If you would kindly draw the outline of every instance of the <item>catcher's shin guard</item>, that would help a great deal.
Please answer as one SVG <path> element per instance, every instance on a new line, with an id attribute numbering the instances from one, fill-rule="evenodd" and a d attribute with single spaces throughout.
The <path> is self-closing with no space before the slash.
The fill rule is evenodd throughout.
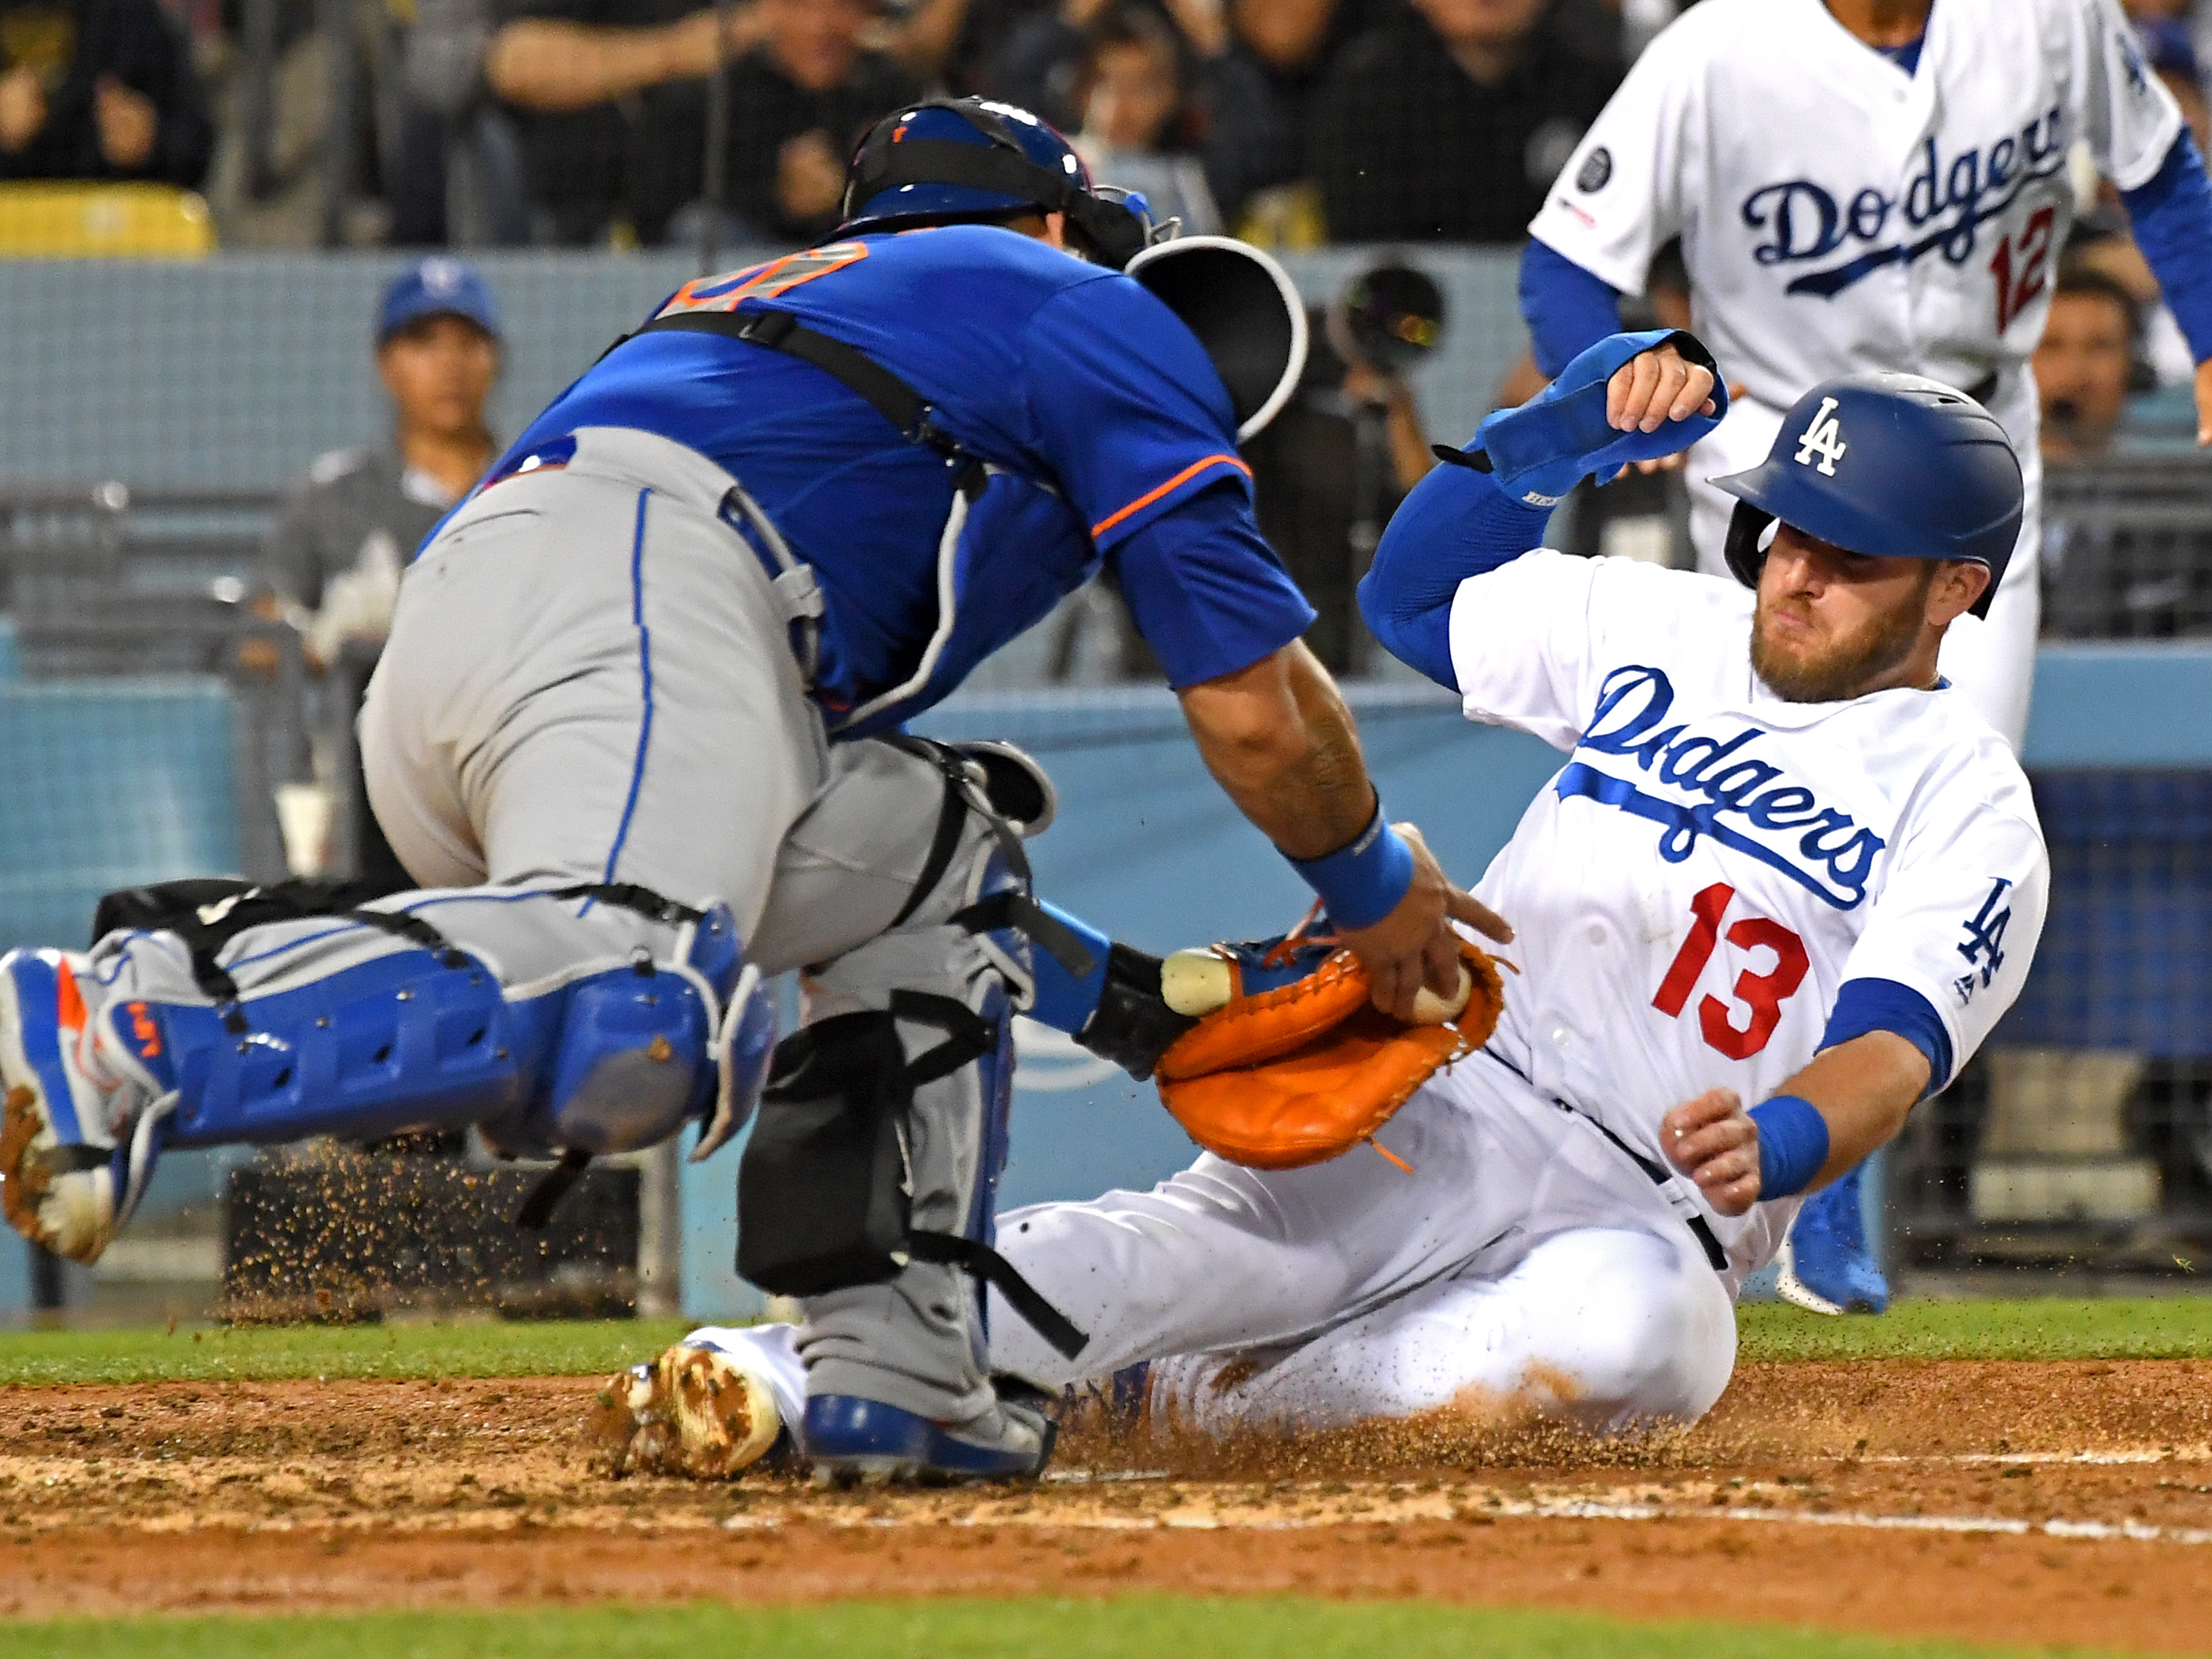
<path id="1" fill-rule="evenodd" d="M 408 912 L 344 910 L 324 926 L 289 902 L 282 927 L 251 923 L 218 939 L 210 923 L 112 934 L 70 979 L 76 999 L 34 995 L 37 960 L 11 961 L 8 997 L 17 1049 L 60 1049 L 105 1104 L 95 1133 L 63 1112 L 56 1088 L 19 1084 L 26 1066 L 8 1064 L 9 1218 L 22 1231 L 58 1231 L 79 1260 L 93 1260 L 135 1205 L 161 1146 L 289 1141 L 323 1133 L 371 1139 L 404 1129 L 479 1124 L 499 1150 L 590 1155 L 650 1146 L 695 1117 L 723 1139 L 745 1119 L 774 1042 L 774 1016 L 724 906 L 698 912 L 622 889 L 594 893 L 638 912 L 612 932 L 634 942 L 625 954 L 568 917 L 559 926 L 576 932 L 576 969 L 510 988 L 489 963 Z M 565 890 L 485 898 L 487 907 L 575 896 Z M 64 1174 L 70 1199 L 61 1206 L 54 1180 Z M 238 897 L 268 907 L 242 885 Z"/>

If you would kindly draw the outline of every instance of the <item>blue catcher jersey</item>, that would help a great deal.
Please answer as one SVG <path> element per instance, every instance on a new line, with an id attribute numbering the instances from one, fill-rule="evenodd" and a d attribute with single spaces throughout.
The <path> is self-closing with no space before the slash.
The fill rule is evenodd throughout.
<path id="1" fill-rule="evenodd" d="M 1000 227 L 959 226 L 857 238 L 685 286 L 658 313 L 774 307 L 860 351 L 928 401 L 936 423 L 993 470 L 954 546 L 940 548 L 953 496 L 952 473 L 941 456 L 906 440 L 882 414 L 823 370 L 769 349 L 717 335 L 659 331 L 629 340 L 589 370 L 526 430 L 501 466 L 580 426 L 611 425 L 648 430 L 702 452 L 735 476 L 814 572 L 826 600 L 814 694 L 839 736 L 883 729 L 942 699 L 981 660 L 1039 619 L 1104 562 L 1115 565 L 1136 623 L 1178 687 L 1237 671 L 1302 635 L 1314 615 L 1258 532 L 1227 392 L 1194 335 L 1139 283 Z"/>

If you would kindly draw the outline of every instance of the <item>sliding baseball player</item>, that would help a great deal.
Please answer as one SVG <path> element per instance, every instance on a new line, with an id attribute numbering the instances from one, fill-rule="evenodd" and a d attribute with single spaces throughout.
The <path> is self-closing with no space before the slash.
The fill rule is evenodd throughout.
<path id="1" fill-rule="evenodd" d="M 1990 602 L 2013 554 L 2023 501 L 2020 463 L 2001 423 L 1966 396 L 1917 376 L 1865 374 L 1820 383 L 1788 413 L 1768 456 L 1723 485 L 1735 500 L 1724 579 L 1540 550 L 1550 507 L 1579 480 L 1711 432 L 1711 361 L 1687 335 L 1613 337 L 1574 361 L 1539 402 L 1485 422 L 1476 450 L 1430 475 L 1394 520 L 1360 593 L 1364 615 L 1394 653 L 1461 696 L 1469 718 L 1535 733 L 1567 757 L 1475 890 L 1518 929 L 1500 1018 L 1476 1050 L 1439 1043 L 1429 1079 L 1362 1146 L 1305 1167 L 1264 1168 L 1279 1149 L 1256 1144 L 1242 1162 L 1209 1154 L 1156 1189 L 1010 1212 L 1000 1240 L 1026 1279 L 1091 1334 L 1073 1363 L 994 1304 L 993 1367 L 1050 1386 L 1144 1364 L 1151 1404 L 1204 1427 L 1331 1425 L 1438 1412 L 1553 1414 L 1601 1431 L 1698 1419 L 1719 1398 L 1734 1364 L 1734 1293 L 1772 1255 L 1803 1200 L 1884 1144 L 1983 1041 L 2021 988 L 2045 911 L 2048 865 L 2026 781 L 2005 743 L 1936 670 L 1948 629 Z M 736 1383 L 765 1426 L 796 1383 L 787 1334 L 705 1331 L 632 1381 L 674 1445 L 684 1439 L 684 1380 Z M 1252 1090 L 1276 1086 L 1264 1057 L 1242 1073 Z M 1307 1077 L 1326 1064 L 1310 1048 L 1284 1062 Z"/>
<path id="2" fill-rule="evenodd" d="M 2069 157 L 2078 149 L 2120 190 L 2134 230 L 2196 357 L 2199 442 L 2212 442 L 2212 183 L 2173 98 L 2147 67 L 2117 0 L 1703 0 L 1656 40 L 1577 149 L 1531 227 L 1520 286 L 1540 364 L 1550 372 L 1617 328 L 1620 295 L 1642 291 L 1654 250 L 1679 235 L 1691 283 L 1694 325 L 1741 392 L 1718 428 L 1689 453 L 1687 474 L 1699 568 L 1720 574 L 1733 500 L 1711 479 L 1739 472 L 1768 452 L 1789 409 L 1816 381 L 1865 369 L 1908 370 L 1968 391 L 2002 422 L 2022 464 L 2026 499 L 2020 538 L 1985 617 L 1963 617 L 1947 635 L 1942 669 L 2018 751 L 2027 720 L 2039 605 L 2040 487 L 2037 395 L 2030 367 L 2077 204 Z M 1864 1242 L 1856 1172 L 1808 1207 L 1784 1256 L 1783 1292 L 1815 1310 L 1882 1310 L 1888 1288 Z"/>
<path id="3" fill-rule="evenodd" d="M 1313 616 L 1257 532 L 1238 443 L 1296 383 L 1304 323 L 1278 268 L 1230 246 L 1153 247 L 1143 217 L 1092 184 L 1065 140 L 1023 111 L 971 100 L 912 105 L 881 122 L 860 150 L 839 237 L 785 259 L 688 285 L 541 414 L 410 567 L 362 726 L 376 815 L 422 890 L 379 897 L 209 880 L 112 896 L 94 951 L 15 951 L 0 962 L 0 1205 L 19 1231 L 89 1261 L 128 1216 L 161 1148 L 472 1125 L 501 1152 L 557 1156 L 561 1170 L 697 1127 L 696 1157 L 730 1139 L 763 1100 L 739 1176 L 743 1270 L 806 1307 L 801 1417 L 817 1466 L 854 1479 L 1032 1475 L 1050 1455 L 1050 1423 L 989 1375 L 981 1285 L 994 1281 L 1068 1352 L 1084 1339 L 992 1249 L 1018 1007 L 1112 1048 L 1141 1037 L 1145 1009 L 1118 988 L 1138 959 L 1031 899 L 1019 840 L 1049 820 L 1052 793 L 1032 764 L 1002 746 L 954 751 L 902 737 L 901 725 L 1107 562 L 1177 686 L 1209 769 L 1344 921 L 1385 1008 L 1451 985 L 1457 953 L 1445 916 L 1484 916 L 1382 812 L 1340 697 L 1299 639 Z M 805 968 L 805 1027 L 778 1048 L 763 976 Z M 1217 360 L 1169 301 L 1200 289 L 1206 317 L 1255 331 Z"/>

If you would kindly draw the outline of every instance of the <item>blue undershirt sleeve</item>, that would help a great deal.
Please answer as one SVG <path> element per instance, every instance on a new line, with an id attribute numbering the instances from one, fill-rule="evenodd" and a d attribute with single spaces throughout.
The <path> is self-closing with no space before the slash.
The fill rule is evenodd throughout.
<path id="1" fill-rule="evenodd" d="M 1533 239 L 1525 249 L 1519 269 L 1519 303 L 1533 338 L 1534 360 L 1547 377 L 1554 377 L 1577 355 L 1597 342 L 1621 331 L 1618 293 L 1606 282 L 1542 242 Z"/>
<path id="2" fill-rule="evenodd" d="M 1954 1061 L 1951 1038 L 1940 1014 L 1921 993 L 1899 981 L 1870 977 L 1849 980 L 1842 986 L 1819 1048 L 1824 1050 L 1875 1030 L 1889 1031 L 1912 1043 L 1928 1060 L 1931 1068 L 1927 1096 L 1938 1092 L 1949 1082 Z"/>
<path id="3" fill-rule="evenodd" d="M 1449 463 L 1434 468 L 1407 497 L 1389 522 L 1357 595 L 1361 612 L 1377 640 L 1399 659 L 1449 690 L 1460 690 L 1451 656 L 1449 625 L 1453 602 L 1462 580 L 1498 568 L 1541 544 L 1551 509 L 1529 507 L 1506 496 L 1493 476 Z"/>
<path id="4" fill-rule="evenodd" d="M 2137 189 L 2122 192 L 2136 239 L 2159 283 L 2166 301 L 2198 363 L 2212 359 L 2212 181 L 2190 131 L 2184 127 L 2155 176 Z"/>

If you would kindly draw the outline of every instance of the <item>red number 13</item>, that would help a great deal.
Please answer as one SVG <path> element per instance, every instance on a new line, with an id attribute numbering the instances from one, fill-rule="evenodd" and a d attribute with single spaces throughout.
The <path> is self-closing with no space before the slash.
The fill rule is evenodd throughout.
<path id="1" fill-rule="evenodd" d="M 1800 937 L 1771 919 L 1754 916 L 1740 921 L 1726 931 L 1729 943 L 1746 950 L 1764 946 L 1776 952 L 1777 963 L 1771 972 L 1759 975 L 1747 969 L 1736 979 L 1731 994 L 1752 1011 L 1748 1026 L 1740 1031 L 1731 1023 L 1729 1006 L 1715 996 L 1705 996 L 1698 1006 L 1699 1025 L 1705 1042 L 1731 1060 L 1746 1060 L 1763 1049 L 1780 1021 L 1782 1003 L 1799 988 L 1809 967 L 1808 956 Z M 1723 915 L 1736 892 L 1727 884 L 1713 884 L 1692 899 L 1693 926 L 1653 999 L 1653 1006 L 1671 1018 L 1680 1016 L 1696 982 L 1717 945 Z"/>

